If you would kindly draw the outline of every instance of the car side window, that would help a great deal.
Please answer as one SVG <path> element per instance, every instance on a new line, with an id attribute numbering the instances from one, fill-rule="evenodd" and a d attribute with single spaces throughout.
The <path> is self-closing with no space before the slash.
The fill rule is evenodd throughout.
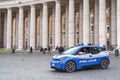
<path id="1" fill-rule="evenodd" d="M 96 47 L 92 47 L 91 49 L 91 53 L 94 54 L 98 54 L 99 52 L 99 48 Z"/>
<path id="2" fill-rule="evenodd" d="M 90 49 L 88 47 L 84 47 L 82 48 L 78 51 L 79 56 L 80 55 L 90 53 Z"/>

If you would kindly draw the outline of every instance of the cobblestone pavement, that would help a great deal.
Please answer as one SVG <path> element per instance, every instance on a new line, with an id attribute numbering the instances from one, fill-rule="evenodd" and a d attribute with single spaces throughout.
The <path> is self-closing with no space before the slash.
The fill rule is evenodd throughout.
<path id="1" fill-rule="evenodd" d="M 69 73 L 61 71 L 57 71 L 55 70 L 50 68 L 49 64 L 50 58 L 51 60 L 52 54 L 51 56 L 47 54 L 35 54 L 31 55 L 25 54 L 10 54 L 8 55 L 0 55 L 0 80 L 120 80 L 120 57 L 116 57 L 113 55 L 111 55 L 111 63 L 108 69 L 102 70 L 104 69 L 93 69 L 81 70 L 71 73 Z"/>

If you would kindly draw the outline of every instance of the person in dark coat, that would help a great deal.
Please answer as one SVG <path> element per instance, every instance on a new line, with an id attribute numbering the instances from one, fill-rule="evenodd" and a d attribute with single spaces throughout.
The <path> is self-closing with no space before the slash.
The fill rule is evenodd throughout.
<path id="1" fill-rule="evenodd" d="M 40 51 L 40 53 L 43 53 L 43 48 L 41 46 Z"/>
<path id="2" fill-rule="evenodd" d="M 56 46 L 55 50 L 57 51 L 58 50 L 58 46 Z"/>
<path id="3" fill-rule="evenodd" d="M 47 54 L 46 53 L 47 48 L 43 48 L 43 54 Z"/>
<path id="4" fill-rule="evenodd" d="M 31 46 L 30 49 L 30 54 L 33 54 L 33 50 Z"/>
<path id="5" fill-rule="evenodd" d="M 103 45 L 103 50 L 106 51 L 106 47 L 107 46 Z"/>
<path id="6" fill-rule="evenodd" d="M 58 49 L 58 52 L 61 54 L 64 50 L 64 49 L 61 45 Z"/>
<path id="7" fill-rule="evenodd" d="M 50 49 L 51 51 L 50 45 L 48 48 L 48 54 L 51 54 Z"/>

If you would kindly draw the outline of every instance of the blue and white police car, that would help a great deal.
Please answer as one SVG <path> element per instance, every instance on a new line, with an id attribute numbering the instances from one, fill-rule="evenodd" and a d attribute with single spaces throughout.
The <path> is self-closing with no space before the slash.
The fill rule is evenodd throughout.
<path id="1" fill-rule="evenodd" d="M 108 51 L 105 51 L 104 47 L 100 46 L 90 45 L 81 45 L 77 46 L 70 48 L 62 53 L 61 54 L 57 54 L 53 56 L 52 60 L 50 62 L 50 67 L 55 69 L 58 70 L 63 70 L 69 72 L 73 72 L 77 70 L 82 69 L 84 67 L 94 66 L 97 65 L 101 68 L 103 69 L 107 69 L 110 63 L 110 60 Z"/>

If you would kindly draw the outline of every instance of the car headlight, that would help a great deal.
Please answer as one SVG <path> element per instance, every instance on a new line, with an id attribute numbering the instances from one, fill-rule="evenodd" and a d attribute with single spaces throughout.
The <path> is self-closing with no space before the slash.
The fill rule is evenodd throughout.
<path id="1" fill-rule="evenodd" d="M 66 59 L 68 57 L 63 57 L 58 60 L 62 60 L 61 61 Z"/>

